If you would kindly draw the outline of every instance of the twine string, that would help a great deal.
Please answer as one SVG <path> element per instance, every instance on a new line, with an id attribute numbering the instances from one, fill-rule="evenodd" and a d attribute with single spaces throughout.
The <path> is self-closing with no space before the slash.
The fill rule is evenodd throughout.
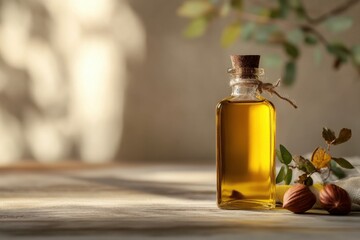
<path id="1" fill-rule="evenodd" d="M 280 95 L 280 94 L 274 89 L 280 85 L 280 83 L 281 79 L 278 79 L 274 84 L 270 83 L 263 83 L 263 82 L 259 80 L 255 80 L 257 85 L 257 90 L 261 93 L 264 91 L 268 92 L 270 95 L 274 94 L 279 97 L 279 98 L 284 100 L 291 104 L 295 109 L 298 108 L 296 104 L 291 100 L 287 98 Z"/>

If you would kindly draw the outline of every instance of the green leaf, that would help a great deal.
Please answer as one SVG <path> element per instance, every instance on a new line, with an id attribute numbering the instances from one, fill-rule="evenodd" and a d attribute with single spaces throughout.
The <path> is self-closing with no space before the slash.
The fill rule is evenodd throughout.
<path id="1" fill-rule="evenodd" d="M 284 179 L 285 184 L 288 185 L 291 183 L 292 177 L 292 169 L 288 168 L 288 165 L 287 167 L 287 171 L 285 176 Z"/>
<path id="2" fill-rule="evenodd" d="M 342 130 L 341 128 L 339 135 L 333 143 L 333 145 L 337 145 L 345 142 L 348 141 L 351 137 L 352 136 L 351 129 L 343 128 Z"/>
<path id="3" fill-rule="evenodd" d="M 294 61 L 290 61 L 286 63 L 285 68 L 285 73 L 283 79 L 283 83 L 288 86 L 292 84 L 295 80 L 296 74 L 296 66 Z"/>
<path id="4" fill-rule="evenodd" d="M 260 43 L 264 43 L 268 42 L 268 41 L 271 37 L 272 36 L 278 31 L 278 27 L 275 25 L 264 25 L 257 28 L 255 36 L 255 40 L 259 42 Z"/>
<path id="5" fill-rule="evenodd" d="M 288 42 L 284 42 L 284 48 L 288 56 L 289 56 L 294 59 L 298 58 L 299 54 L 299 50 L 297 46 L 292 43 Z"/>
<path id="6" fill-rule="evenodd" d="M 249 40 L 252 36 L 256 28 L 256 24 L 252 22 L 248 22 L 244 25 L 243 26 L 241 32 L 241 38 L 246 41 L 247 40 Z"/>
<path id="7" fill-rule="evenodd" d="M 310 33 L 307 33 L 304 38 L 304 42 L 308 45 L 313 45 L 317 44 L 318 40 L 316 36 Z"/>
<path id="8" fill-rule="evenodd" d="M 354 62 L 358 65 L 360 65 L 360 45 L 357 45 L 353 47 L 352 50 L 352 54 Z"/>
<path id="9" fill-rule="evenodd" d="M 346 173 L 340 168 L 339 168 L 334 160 L 331 160 L 330 165 L 330 169 L 333 174 L 339 179 L 341 179 L 345 177 L 346 177 Z"/>
<path id="10" fill-rule="evenodd" d="M 202 36 L 205 32 L 206 31 L 208 22 L 207 21 L 205 17 L 199 17 L 201 18 L 197 18 L 191 21 L 183 33 L 185 37 L 190 38 L 196 38 Z"/>
<path id="11" fill-rule="evenodd" d="M 319 47 L 318 47 L 314 50 L 313 54 L 314 60 L 316 65 L 319 65 L 321 62 L 323 58 L 323 53 L 321 48 Z"/>
<path id="12" fill-rule="evenodd" d="M 295 13 L 297 18 L 303 20 L 301 19 L 305 19 L 306 15 L 305 13 L 305 9 L 304 8 L 301 0 L 288 0 L 289 4 L 289 5 Z"/>
<path id="13" fill-rule="evenodd" d="M 349 169 L 353 169 L 354 167 L 350 162 L 343 158 L 337 158 L 333 157 L 332 159 L 343 168 Z"/>
<path id="14" fill-rule="evenodd" d="M 242 10 L 243 6 L 243 1 L 241 0 L 231 0 L 231 1 L 230 3 L 232 8 L 237 10 L 240 11 Z"/>
<path id="15" fill-rule="evenodd" d="M 282 59 L 279 55 L 273 54 L 269 55 L 266 55 L 262 57 L 262 61 L 264 65 L 265 68 L 279 68 L 283 63 Z"/>
<path id="16" fill-rule="evenodd" d="M 322 136 L 327 143 L 330 144 L 336 139 L 335 132 L 332 130 L 327 128 L 323 128 L 322 135 Z"/>
<path id="17" fill-rule="evenodd" d="M 312 177 L 309 176 L 304 182 L 305 185 L 308 186 L 312 186 L 313 185 L 313 181 Z"/>
<path id="18" fill-rule="evenodd" d="M 276 155 L 278 159 L 281 163 L 285 163 L 284 162 L 282 158 L 280 150 L 276 149 Z"/>
<path id="19" fill-rule="evenodd" d="M 324 22 L 325 27 L 330 31 L 334 33 L 339 33 L 347 30 L 352 27 L 353 23 L 353 19 L 349 17 L 345 16 L 335 16 L 328 19 Z"/>
<path id="20" fill-rule="evenodd" d="M 315 166 L 314 166 L 310 160 L 306 159 L 305 162 L 305 168 L 307 173 L 310 174 L 314 173 L 316 170 Z"/>
<path id="21" fill-rule="evenodd" d="M 276 178 L 276 183 L 279 183 L 283 181 L 285 176 L 285 166 L 282 166 Z"/>
<path id="22" fill-rule="evenodd" d="M 292 156 L 288 150 L 282 145 L 280 143 L 280 150 L 282 158 L 284 162 L 284 164 L 288 165 L 292 160 Z"/>
<path id="23" fill-rule="evenodd" d="M 280 13 L 281 14 L 279 9 L 275 8 L 277 9 L 271 9 L 269 10 L 269 14 L 268 16 L 273 19 L 275 19 L 281 17 Z"/>
<path id="24" fill-rule="evenodd" d="M 289 5 L 289 1 L 287 0 L 278 0 L 279 6 L 279 17 L 284 18 L 288 15 Z"/>
<path id="25" fill-rule="evenodd" d="M 349 51 L 343 44 L 336 43 L 334 44 L 329 44 L 327 47 L 328 52 L 333 55 L 337 58 L 344 62 L 347 61 L 348 56 L 350 52 Z"/>
<path id="26" fill-rule="evenodd" d="M 234 43 L 238 38 L 240 34 L 241 30 L 241 28 L 240 23 L 235 23 L 226 27 L 223 31 L 221 39 L 221 45 L 224 47 L 228 47 Z"/>
<path id="27" fill-rule="evenodd" d="M 299 44 L 304 37 L 303 31 L 299 30 L 301 29 L 296 29 L 291 31 L 290 31 L 286 33 L 286 38 L 289 43 L 295 44 Z"/>
<path id="28" fill-rule="evenodd" d="M 211 3 L 209 1 L 203 0 L 189 0 L 187 1 L 186 1 L 178 8 L 177 13 L 179 16 L 184 17 L 193 18 L 202 16 L 209 12 L 213 7 Z"/>

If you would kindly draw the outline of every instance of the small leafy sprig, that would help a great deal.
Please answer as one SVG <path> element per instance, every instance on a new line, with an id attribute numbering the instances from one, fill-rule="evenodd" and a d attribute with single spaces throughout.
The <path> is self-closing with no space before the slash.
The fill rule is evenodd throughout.
<path id="1" fill-rule="evenodd" d="M 276 183 L 284 182 L 286 184 L 290 184 L 293 176 L 293 169 L 299 169 L 302 173 L 295 182 L 309 186 L 313 184 L 313 180 L 311 176 L 315 173 L 319 173 L 325 183 L 331 174 L 333 174 L 340 179 L 346 176 L 346 175 L 342 168 L 350 169 L 354 168 L 350 162 L 341 157 L 334 157 L 330 155 L 330 150 L 331 146 L 340 144 L 348 141 L 351 137 L 351 130 L 346 128 L 341 129 L 337 138 L 335 132 L 328 128 L 323 128 L 322 135 L 326 143 L 326 148 L 319 147 L 315 149 L 311 157 L 311 161 L 301 156 L 294 156 L 282 145 L 276 151 L 277 159 L 283 164 L 276 178 Z"/>
<path id="2" fill-rule="evenodd" d="M 313 15 L 308 9 L 314 1 L 296 0 L 259 1 L 229 0 L 184 0 L 177 11 L 178 16 L 189 19 L 188 25 L 183 33 L 186 38 L 198 38 L 206 34 L 216 20 L 225 23 L 220 39 L 221 45 L 227 48 L 241 39 L 242 43 L 251 42 L 268 45 L 272 48 L 277 47 L 285 55 L 273 53 L 263 57 L 265 67 L 283 67 L 283 85 L 291 85 L 295 82 L 298 71 L 298 62 L 306 47 L 312 48 L 314 63 L 319 64 L 324 57 L 325 53 L 333 58 L 333 69 L 337 70 L 346 64 L 351 64 L 360 75 L 360 43 L 350 45 L 338 38 L 339 34 L 351 31 L 356 31 L 357 22 L 345 12 L 359 4 L 359 0 L 338 1 L 337 5 L 331 4 L 324 4 L 321 15 Z"/>

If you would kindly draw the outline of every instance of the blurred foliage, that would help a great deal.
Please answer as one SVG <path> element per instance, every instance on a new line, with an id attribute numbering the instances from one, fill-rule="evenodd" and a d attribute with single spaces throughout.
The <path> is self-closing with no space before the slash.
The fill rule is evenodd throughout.
<path id="1" fill-rule="evenodd" d="M 324 52 L 333 57 L 333 68 L 337 70 L 346 63 L 351 64 L 360 74 L 360 44 L 349 46 L 339 40 L 339 34 L 350 30 L 353 25 L 353 18 L 342 15 L 345 11 L 357 4 L 360 0 L 350 0 L 343 2 L 334 8 L 319 16 L 315 17 L 310 16 L 301 0 L 248 1 L 238 0 L 187 0 L 182 3 L 177 12 L 179 16 L 189 19 L 189 23 L 184 32 L 184 35 L 189 38 L 195 38 L 200 37 L 205 34 L 210 24 L 217 19 L 223 18 L 228 20 L 228 24 L 224 27 L 221 38 L 221 45 L 227 48 L 240 39 L 243 41 L 254 41 L 258 43 L 263 44 L 280 47 L 287 56 L 285 61 L 277 55 L 265 56 L 264 61 L 267 67 L 273 67 L 284 66 L 283 81 L 284 85 L 290 85 L 294 83 L 296 77 L 297 67 L 297 61 L 301 54 L 301 50 L 305 47 L 311 47 L 314 53 L 313 57 L 316 64 L 319 64 L 323 58 Z M 329 32 L 325 37 L 319 29 Z"/>

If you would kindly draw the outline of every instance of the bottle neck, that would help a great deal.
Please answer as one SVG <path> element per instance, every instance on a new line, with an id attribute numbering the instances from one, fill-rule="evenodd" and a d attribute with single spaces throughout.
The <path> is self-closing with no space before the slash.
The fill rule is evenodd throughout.
<path id="1" fill-rule="evenodd" d="M 230 84 L 231 88 L 232 88 L 231 92 L 231 96 L 237 99 L 238 100 L 251 100 L 253 101 L 262 99 L 261 98 L 261 97 L 258 90 L 258 85 L 255 79 L 231 79 Z"/>
<path id="2" fill-rule="evenodd" d="M 258 96 L 257 87 L 257 85 L 255 84 L 234 84 L 236 85 L 232 85 L 232 89 L 231 96 L 251 96 L 255 97 Z"/>
<path id="3" fill-rule="evenodd" d="M 259 80 L 264 74 L 264 70 L 260 68 L 231 68 L 227 70 L 230 75 L 230 85 L 232 89 L 231 95 L 235 100 L 254 101 L 264 99 L 260 95 L 259 90 L 258 92 Z"/>

